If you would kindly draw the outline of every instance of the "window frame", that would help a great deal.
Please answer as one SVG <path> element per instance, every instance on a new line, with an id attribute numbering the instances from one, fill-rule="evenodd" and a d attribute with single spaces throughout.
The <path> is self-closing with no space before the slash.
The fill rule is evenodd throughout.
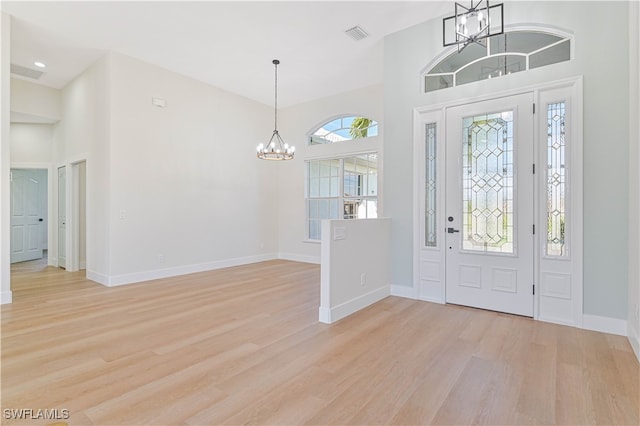
<path id="1" fill-rule="evenodd" d="M 327 120 L 322 121 L 321 123 L 313 127 L 307 136 L 307 146 L 311 147 L 320 146 L 330 146 L 338 144 L 339 145 L 345 143 L 360 143 L 369 139 L 379 137 L 381 133 L 381 129 L 380 122 L 364 114 L 353 114 L 347 113 L 334 116 Z M 360 117 L 369 119 L 373 124 L 367 128 L 370 129 L 376 127 L 376 134 L 361 138 L 352 138 L 336 141 L 327 141 L 327 143 L 312 143 L 312 139 L 319 130 L 325 126 L 337 120 L 342 120 L 351 118 L 355 119 Z M 345 126 L 335 130 L 347 129 Z M 332 132 L 326 134 L 333 134 L 333 130 Z"/>
<path id="2" fill-rule="evenodd" d="M 304 222 L 305 226 L 304 237 L 304 242 L 321 243 L 321 237 L 314 239 L 310 237 L 310 225 L 312 218 L 310 218 L 310 200 L 338 200 L 338 219 L 351 220 L 358 220 L 358 218 L 344 218 L 344 208 L 345 202 L 361 200 L 370 200 L 376 202 L 376 210 L 380 213 L 381 181 L 381 155 L 377 146 L 363 151 L 344 153 L 338 153 L 331 156 L 305 158 L 305 180 L 304 187 L 305 195 L 304 199 L 305 207 L 305 213 Z M 373 154 L 377 156 L 376 191 L 376 196 L 364 195 L 346 196 L 344 190 L 345 166 L 345 159 L 353 158 Z M 311 190 L 310 186 L 311 180 L 310 172 L 311 162 L 316 161 L 330 161 L 333 160 L 339 160 L 339 173 L 338 171 L 339 191 L 337 197 L 327 196 L 310 197 Z M 316 219 L 321 224 L 322 218 Z M 378 213 L 376 217 L 381 217 Z"/>

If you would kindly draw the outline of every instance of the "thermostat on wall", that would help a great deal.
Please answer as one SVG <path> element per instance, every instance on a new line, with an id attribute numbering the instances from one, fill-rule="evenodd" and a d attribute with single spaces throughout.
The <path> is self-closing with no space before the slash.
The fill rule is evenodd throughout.
<path id="1" fill-rule="evenodd" d="M 334 232 L 333 239 L 336 240 L 342 240 L 346 238 L 346 228 L 342 227 L 336 227 L 338 228 L 334 228 Z"/>

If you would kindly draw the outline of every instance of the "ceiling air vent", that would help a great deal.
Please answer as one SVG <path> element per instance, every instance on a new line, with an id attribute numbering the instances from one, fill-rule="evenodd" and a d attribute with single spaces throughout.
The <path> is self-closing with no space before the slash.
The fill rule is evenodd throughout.
<path id="1" fill-rule="evenodd" d="M 10 72 L 19 76 L 25 77 L 37 80 L 44 74 L 44 72 L 37 70 L 32 69 L 15 64 L 11 64 L 10 68 Z"/>
<path id="2" fill-rule="evenodd" d="M 345 33 L 353 39 L 357 41 L 365 38 L 369 35 L 368 34 L 363 28 L 359 26 L 354 27 L 346 30 Z"/>

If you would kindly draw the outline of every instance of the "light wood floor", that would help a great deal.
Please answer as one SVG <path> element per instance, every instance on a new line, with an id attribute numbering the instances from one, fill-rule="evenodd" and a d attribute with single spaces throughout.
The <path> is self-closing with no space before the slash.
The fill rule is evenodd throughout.
<path id="1" fill-rule="evenodd" d="M 127 425 L 302 424 L 639 424 L 639 367 L 626 338 L 539 322 L 515 316 L 391 297 L 333 325 L 318 324 L 319 266 L 300 263 L 273 261 L 108 289 L 84 279 L 82 273 L 68 273 L 52 267 L 15 267 L 13 275 L 14 304 L 2 306 L 2 424 L 46 424 L 51 422 L 5 420 L 5 409 L 69 409 L 69 424 Z"/>

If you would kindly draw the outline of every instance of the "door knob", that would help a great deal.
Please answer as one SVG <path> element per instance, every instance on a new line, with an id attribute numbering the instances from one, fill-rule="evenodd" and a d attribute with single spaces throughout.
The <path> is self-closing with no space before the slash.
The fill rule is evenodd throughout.
<path id="1" fill-rule="evenodd" d="M 451 227 L 450 227 L 448 228 L 447 229 L 447 233 L 456 233 L 460 231 Z"/>
<path id="2" fill-rule="evenodd" d="M 38 220 L 39 222 L 43 222 L 43 218 L 39 218 Z"/>

